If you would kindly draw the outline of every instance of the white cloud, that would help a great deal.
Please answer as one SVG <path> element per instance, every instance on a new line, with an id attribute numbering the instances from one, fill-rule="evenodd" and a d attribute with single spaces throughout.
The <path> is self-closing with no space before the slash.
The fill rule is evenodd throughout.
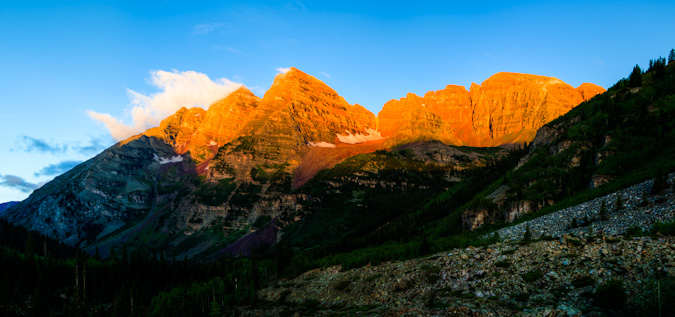
<path id="1" fill-rule="evenodd" d="M 288 68 L 276 68 L 277 71 L 281 73 L 285 73 L 284 74 L 288 72 L 289 70 L 290 72 L 290 67 L 286 67 Z"/>
<path id="2" fill-rule="evenodd" d="M 124 113 L 131 122 L 127 123 L 107 113 L 100 113 L 90 110 L 86 113 L 93 119 L 102 123 L 116 140 L 122 140 L 158 125 L 165 118 L 173 114 L 182 107 L 201 107 L 206 109 L 214 102 L 225 97 L 242 85 L 223 78 L 213 81 L 205 74 L 193 71 L 180 72 L 176 71 L 168 72 L 159 70 L 151 72 L 152 84 L 161 91 L 148 96 L 129 89 L 128 91 L 131 101 Z"/>
<path id="3" fill-rule="evenodd" d="M 356 144 L 371 141 L 383 139 L 379 131 L 373 129 L 367 128 L 368 135 L 358 134 L 354 135 L 347 131 L 348 135 L 342 135 L 338 134 L 337 136 L 340 142 L 350 144 Z"/>
<path id="4" fill-rule="evenodd" d="M 330 75 L 328 73 L 324 72 L 320 72 L 320 74 L 324 75 L 325 77 L 330 78 Z"/>

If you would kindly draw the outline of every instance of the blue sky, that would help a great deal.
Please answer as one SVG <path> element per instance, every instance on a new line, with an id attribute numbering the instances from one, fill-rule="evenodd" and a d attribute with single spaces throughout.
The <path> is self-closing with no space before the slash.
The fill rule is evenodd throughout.
<path id="1" fill-rule="evenodd" d="M 608 87 L 629 74 L 636 62 L 645 67 L 650 59 L 666 55 L 673 46 L 675 4 L 667 1 L 581 1 L 555 2 L 527 1 L 439 2 L 285 1 L 8 1 L 0 2 L 0 202 L 25 199 L 34 188 L 115 143 L 110 131 L 91 114 L 109 114 L 107 121 L 134 128 L 134 106 L 152 120 L 138 121 L 145 125 L 183 102 L 189 106 L 200 105 L 242 83 L 262 97 L 280 68 L 295 67 L 326 82 L 351 103 L 358 103 L 377 113 L 386 101 L 403 97 L 409 92 L 419 94 L 444 88 L 447 84 L 471 85 L 501 71 L 522 72 L 556 77 L 576 87 L 586 81 Z M 184 98 L 198 87 L 211 87 L 197 99 Z"/>

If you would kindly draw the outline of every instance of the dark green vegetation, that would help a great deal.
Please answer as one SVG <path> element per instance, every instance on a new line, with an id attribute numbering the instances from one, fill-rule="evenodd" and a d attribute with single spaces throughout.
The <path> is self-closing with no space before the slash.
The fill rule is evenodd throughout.
<path id="1" fill-rule="evenodd" d="M 419 257 L 454 248 L 485 245 L 499 241 L 499 236 L 482 240 L 477 237 L 504 225 L 504 213 L 524 201 L 532 206 L 532 212 L 516 221 L 529 219 L 595 198 L 647 179 L 657 178 L 656 190 L 664 190 L 663 176 L 675 169 L 675 64 L 665 65 L 664 58 L 651 62 L 647 73 L 636 67 L 628 78 L 621 80 L 607 92 L 579 106 L 546 126 L 552 132 L 546 141 L 501 155 L 494 149 L 459 148 L 463 151 L 482 155 L 482 165 L 453 169 L 425 163 L 408 150 L 379 151 L 355 156 L 317 175 L 301 188 L 291 191 L 289 174 L 281 167 L 275 172 L 261 165 L 246 171 L 254 182 L 237 184 L 226 179 L 209 185 L 195 176 L 190 184 L 167 182 L 158 187 L 159 195 L 178 195 L 212 206 L 228 202 L 240 209 L 250 208 L 259 198 L 263 186 L 269 185 L 279 192 L 305 195 L 303 219 L 284 228 L 281 242 L 267 248 L 259 248 L 251 258 L 223 258 L 210 262 L 168 260 L 150 251 L 167 246 L 166 236 L 139 225 L 137 244 L 111 248 L 106 259 L 100 259 L 92 248 L 87 255 L 3 222 L 0 228 L 0 292 L 0 314 L 64 315 L 150 315 L 173 316 L 198 315 L 228 311 L 240 306 L 289 305 L 283 295 L 278 303 L 263 303 L 255 297 L 255 290 L 283 277 L 292 277 L 311 269 L 339 264 L 345 269 L 388 261 Z M 670 278 L 658 276 L 648 282 L 628 306 L 622 282 L 612 281 L 597 285 L 593 278 L 581 277 L 573 282 L 574 287 L 595 287 L 591 297 L 599 308 L 653 312 L 660 306 L 664 313 L 674 311 L 668 304 L 675 302 L 675 282 Z M 202 241 L 213 238 L 227 244 L 244 235 L 249 229 L 233 230 L 223 242 L 222 226 L 216 224 L 212 231 L 200 232 L 174 246 L 178 250 L 191 248 Z M 488 216 L 482 227 L 474 231 L 467 230 L 462 218 L 466 213 L 485 211 Z M 254 154 L 255 139 L 242 138 L 233 150 Z M 161 219 L 171 212 L 171 206 L 159 206 L 147 216 Z M 654 232 L 671 235 L 675 232 L 675 224 L 656 224 Z M 309 302 L 295 309 L 306 314 L 314 314 L 321 304 Z M 544 272 L 532 271 L 521 275 L 525 281 L 536 284 Z M 273 218 L 262 215 L 251 226 L 261 231 Z M 348 292 L 351 281 L 345 279 L 331 286 L 336 290 Z M 589 184 L 596 175 L 602 175 L 608 182 L 589 189 Z M 494 264 L 501 270 L 509 270 L 512 262 L 507 259 Z M 504 187 L 504 199 L 496 200 L 490 195 Z M 233 173 L 233 168 L 224 164 L 215 168 L 224 173 Z M 654 302 L 654 284 L 659 291 L 660 301 Z M 527 300 L 528 294 L 513 294 L 517 300 Z M 569 239 L 571 244 L 583 247 L 579 240 Z M 286 220 L 296 215 L 282 214 L 279 219 Z M 428 280 L 438 278 L 429 268 Z M 577 219 L 577 225 L 589 223 L 584 219 Z M 129 228 L 120 228 L 119 237 L 123 235 Z M 633 235 L 652 234 L 634 230 Z M 200 217 L 188 220 L 199 224 Z M 530 243 L 531 235 L 521 242 Z"/>
<path id="2" fill-rule="evenodd" d="M 168 261 L 158 254 L 143 255 L 137 252 L 128 252 L 126 247 L 115 251 L 108 259 L 101 259 L 98 254 L 88 255 L 50 239 L 0 220 L 0 316 L 22 315 L 39 316 L 61 315 L 72 316 L 178 316 L 207 315 L 216 305 L 225 311 L 240 305 L 251 305 L 256 303 L 255 290 L 261 286 L 261 281 L 271 279 L 273 265 L 265 262 L 261 268 L 254 259 L 234 259 L 225 257 L 214 262 L 200 263 L 189 261 Z"/>

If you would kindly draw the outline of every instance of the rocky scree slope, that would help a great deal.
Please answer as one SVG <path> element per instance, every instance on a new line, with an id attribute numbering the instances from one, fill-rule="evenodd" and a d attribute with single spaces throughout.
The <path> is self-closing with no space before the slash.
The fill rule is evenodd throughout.
<path id="1" fill-rule="evenodd" d="M 344 271 L 337 267 L 309 271 L 293 279 L 280 281 L 276 284 L 258 291 L 259 298 L 266 301 L 267 305 L 245 308 L 246 315 L 293 313 L 327 315 L 338 313 L 357 312 L 363 315 L 408 315 L 435 316 L 442 314 L 469 316 L 557 316 L 602 315 L 607 313 L 607 309 L 623 309 L 621 299 L 613 292 L 609 304 L 596 294 L 603 294 L 602 285 L 610 285 L 610 281 L 619 279 L 624 288 L 618 292 L 626 296 L 627 309 L 639 315 L 653 313 L 657 306 L 656 282 L 658 278 L 675 276 L 675 240 L 671 237 L 657 237 L 623 238 L 619 236 L 596 236 L 591 238 L 569 239 L 576 241 L 572 244 L 566 240 L 539 241 L 526 245 L 511 243 L 498 243 L 478 248 L 472 247 L 439 253 L 426 258 L 387 263 Z"/>

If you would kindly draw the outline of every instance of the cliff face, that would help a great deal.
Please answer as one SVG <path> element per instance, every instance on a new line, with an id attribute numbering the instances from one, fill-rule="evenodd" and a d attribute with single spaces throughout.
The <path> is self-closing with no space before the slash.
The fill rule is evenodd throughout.
<path id="1" fill-rule="evenodd" d="M 542 76 L 512 73 L 498 73 L 489 78 L 480 85 L 472 84 L 469 91 L 460 86 L 448 86 L 442 90 L 427 93 L 422 98 L 411 93 L 406 97 L 386 103 L 378 115 L 382 136 L 390 138 L 388 144 L 399 144 L 421 139 L 437 139 L 449 144 L 475 146 L 497 146 L 503 144 L 529 142 L 533 139 L 537 129 L 546 123 L 564 114 L 580 103 L 603 91 L 601 87 L 586 83 L 576 89 L 555 78 Z"/>

